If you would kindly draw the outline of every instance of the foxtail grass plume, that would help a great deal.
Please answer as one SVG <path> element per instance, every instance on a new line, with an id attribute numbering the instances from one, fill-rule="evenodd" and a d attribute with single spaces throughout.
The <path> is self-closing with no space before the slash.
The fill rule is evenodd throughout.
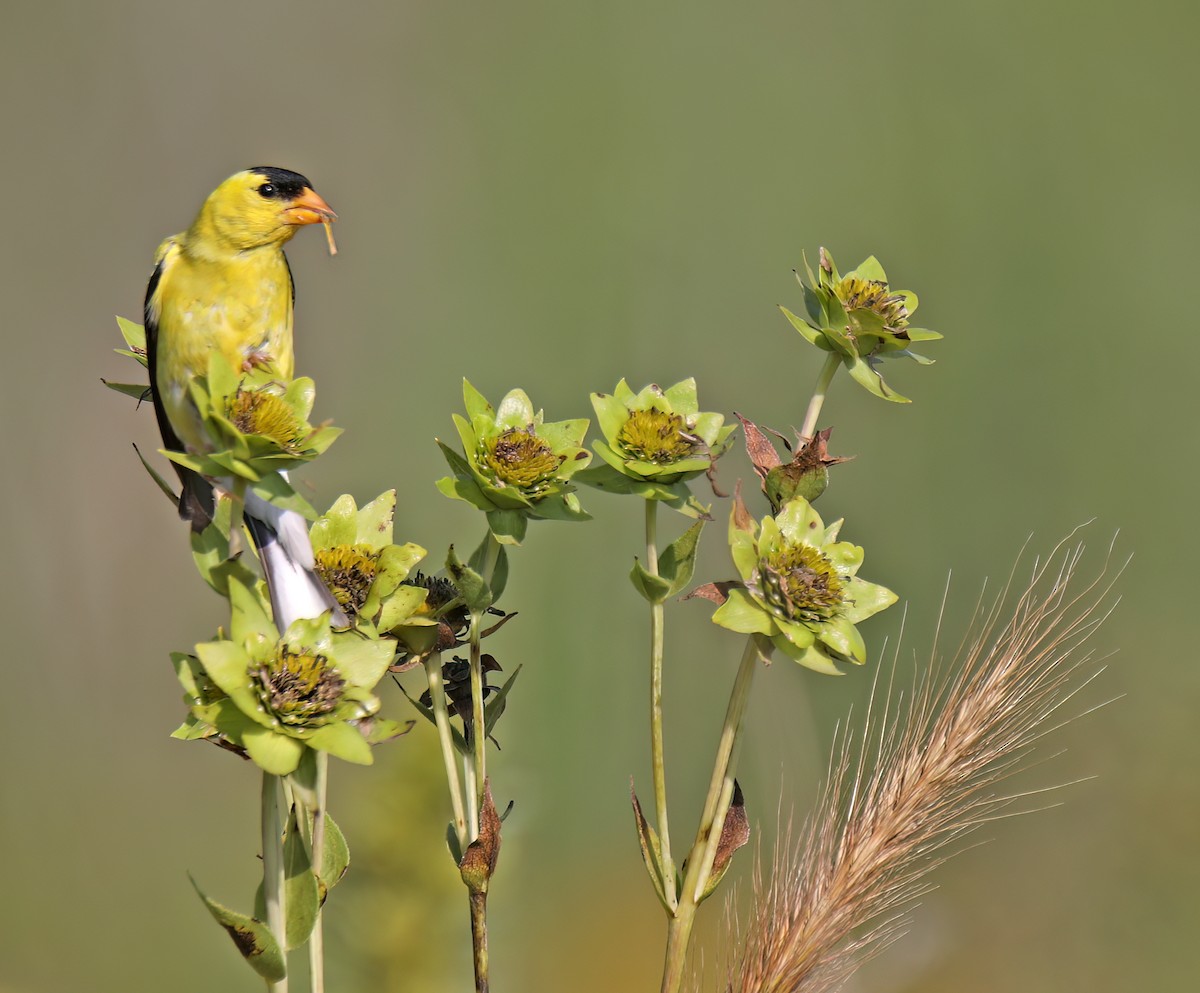
<path id="1" fill-rule="evenodd" d="M 1013 579 L 989 606 L 981 598 L 970 633 L 950 670 L 921 677 L 907 701 L 895 702 L 891 688 L 875 695 L 857 748 L 844 733 L 835 744 L 826 786 L 796 846 L 784 830 L 767 881 L 756 871 L 752 909 L 740 923 L 730 914 L 732 961 L 725 993 L 832 993 L 866 960 L 902 935 L 914 900 L 929 889 L 928 874 L 954 853 L 955 843 L 1019 799 L 995 787 L 1023 766 L 1032 745 L 1060 724 L 1057 711 L 1100 671 L 1092 652 L 1081 645 L 1104 619 L 1111 585 L 1104 573 L 1080 590 L 1073 589 L 1082 546 L 1063 544 L 1045 562 L 1035 563 L 1032 579 L 1019 595 L 1010 617 L 1004 613 Z"/>

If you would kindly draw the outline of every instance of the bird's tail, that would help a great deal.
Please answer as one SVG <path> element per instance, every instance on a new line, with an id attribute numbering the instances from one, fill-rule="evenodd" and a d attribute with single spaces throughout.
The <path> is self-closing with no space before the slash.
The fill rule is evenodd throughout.
<path id="1" fill-rule="evenodd" d="M 332 610 L 331 623 L 336 627 L 349 625 L 349 619 L 315 570 L 313 551 L 305 519 L 294 511 L 282 509 L 249 493 L 246 497 L 245 520 L 259 554 L 270 599 L 275 623 L 281 634 L 297 619 L 315 617 Z"/>

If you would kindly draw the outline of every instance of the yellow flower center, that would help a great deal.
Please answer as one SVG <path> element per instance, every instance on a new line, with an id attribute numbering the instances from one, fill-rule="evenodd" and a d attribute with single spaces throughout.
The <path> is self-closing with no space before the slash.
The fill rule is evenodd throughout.
<path id="1" fill-rule="evenodd" d="M 908 325 L 908 313 L 904 296 L 890 292 L 887 282 L 861 279 L 855 276 L 846 276 L 834 288 L 834 292 L 847 312 L 858 310 L 869 310 L 882 321 L 885 330 L 894 333 L 902 332 Z"/>
<path id="2" fill-rule="evenodd" d="M 498 435 L 486 440 L 483 446 L 482 461 L 491 471 L 496 482 L 503 485 L 512 485 L 528 495 L 537 495 L 556 474 L 565 457 L 556 454 L 548 444 L 536 434 L 532 427 L 524 429 L 511 428 Z"/>
<path id="3" fill-rule="evenodd" d="M 758 572 L 764 598 L 792 621 L 818 622 L 830 619 L 836 615 L 845 599 L 843 582 L 830 560 L 817 549 L 804 543 L 786 544 L 760 560 Z"/>
<path id="4" fill-rule="evenodd" d="M 323 723 L 322 719 L 336 708 L 340 700 L 345 683 L 328 658 L 323 655 L 292 651 L 289 647 L 279 648 L 271 660 L 250 673 L 259 686 L 259 694 L 266 709 L 283 723 L 291 725 L 309 725 Z"/>
<path id="5" fill-rule="evenodd" d="M 701 443 L 696 437 L 686 431 L 686 423 L 680 415 L 651 408 L 632 411 L 628 419 L 617 434 L 617 442 L 631 458 L 657 465 L 669 465 L 694 457 Z"/>
<path id="6" fill-rule="evenodd" d="M 285 451 L 294 454 L 300 452 L 306 435 L 305 425 L 282 398 L 266 390 L 246 390 L 240 388 L 230 401 L 229 416 L 236 428 L 243 434 L 262 436 L 272 441 Z"/>
<path id="7" fill-rule="evenodd" d="M 341 607 L 349 612 L 357 614 L 366 601 L 377 571 L 378 553 L 365 545 L 355 544 L 315 550 L 315 569 Z"/>

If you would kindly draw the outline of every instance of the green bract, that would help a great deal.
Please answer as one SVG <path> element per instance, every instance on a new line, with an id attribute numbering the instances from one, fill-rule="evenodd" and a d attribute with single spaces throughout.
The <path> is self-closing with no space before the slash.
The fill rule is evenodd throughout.
<path id="1" fill-rule="evenodd" d="M 346 613 L 358 627 L 370 623 L 377 631 L 389 632 L 406 621 L 422 606 L 426 591 L 404 584 L 412 569 L 425 555 L 425 549 L 412 543 L 392 544 L 396 491 L 390 490 L 359 510 L 352 496 L 343 494 L 312 526 L 311 534 L 316 570 Z"/>
<path id="2" fill-rule="evenodd" d="M 623 378 L 611 394 L 592 394 L 592 403 L 604 438 L 592 444 L 604 463 L 580 473 L 579 481 L 608 491 L 633 493 L 649 500 L 660 500 L 694 517 L 705 514 L 686 486 L 687 481 L 712 470 L 715 461 L 730 447 L 735 425 L 724 425 L 723 414 L 699 411 L 695 379 L 689 378 L 665 390 L 653 383 L 635 395 Z"/>
<path id="3" fill-rule="evenodd" d="M 582 509 L 570 481 L 572 476 L 586 465 L 592 456 L 581 446 L 589 424 L 585 419 L 545 423 L 542 411 L 535 412 L 529 397 L 520 389 L 511 390 L 495 409 L 468 381 L 464 380 L 464 401 L 467 417 L 453 416 L 463 447 L 463 456 L 439 441 L 439 445 L 455 476 L 438 480 L 437 487 L 447 496 L 468 502 L 487 513 L 491 529 L 500 542 L 516 544 L 524 537 L 527 519 L 586 520 L 591 517 Z"/>
<path id="4" fill-rule="evenodd" d="M 316 395 L 313 380 L 302 376 L 286 384 L 266 378 L 268 374 L 261 370 L 239 376 L 215 349 L 211 352 L 206 376 L 189 381 L 189 395 L 201 417 L 213 449 L 203 454 L 164 452 L 168 458 L 213 479 L 232 476 L 269 487 L 259 495 L 279 503 L 302 503 L 278 472 L 301 465 L 325 451 L 342 431 L 327 425 L 313 426 L 308 421 Z M 295 509 L 307 509 L 306 504 Z"/>
<path id="5" fill-rule="evenodd" d="M 755 522 L 738 497 L 731 515 L 729 536 L 732 556 L 742 580 L 724 591 L 728 597 L 713 615 L 713 622 L 738 632 L 760 635 L 788 657 L 818 672 L 839 674 L 836 662 L 864 663 L 866 659 L 865 644 L 855 625 L 895 602 L 898 597 L 888 589 L 856 577 L 864 555 L 862 547 L 836 540 L 842 520 L 825 527 L 819 515 L 803 497 L 794 497 L 774 516 Z"/>
<path id="6" fill-rule="evenodd" d="M 217 737 L 244 752 L 267 773 L 286 776 L 295 770 L 306 748 L 324 751 L 352 762 L 370 765 L 372 758 L 368 737 L 356 722 L 373 716 L 381 706 L 372 691 L 392 661 L 395 646 L 391 640 L 364 637 L 361 633 L 331 631 L 327 614 L 315 619 L 297 619 L 280 638 L 260 597 L 237 576 L 230 576 L 231 637 L 196 645 L 195 656 L 175 655 L 176 669 L 191 711 L 191 720 L 175 734 L 180 737 Z"/>
<path id="7" fill-rule="evenodd" d="M 908 350 L 911 342 L 940 339 L 942 335 L 933 331 L 910 326 L 909 321 L 919 302 L 912 291 L 891 289 L 882 265 L 872 256 L 844 276 L 839 273 L 831 256 L 822 247 L 816 275 L 804 260 L 808 283 L 802 281 L 807 317 L 802 319 L 784 307 L 780 308 L 791 323 L 809 342 L 824 350 L 838 354 L 851 376 L 861 385 L 877 396 L 897 402 L 909 401 L 886 385 L 877 368 L 880 359 L 889 356 L 904 356 L 928 366 L 933 361 Z"/>

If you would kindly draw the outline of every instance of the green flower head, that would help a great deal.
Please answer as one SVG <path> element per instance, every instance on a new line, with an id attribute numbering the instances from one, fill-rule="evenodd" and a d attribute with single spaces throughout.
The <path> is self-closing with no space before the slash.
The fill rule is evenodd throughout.
<path id="1" fill-rule="evenodd" d="M 872 256 L 844 276 L 839 273 L 830 254 L 821 248 L 817 273 L 813 273 L 805 259 L 807 283 L 802 280 L 807 316 L 802 319 L 784 307 L 780 308 L 791 324 L 810 342 L 823 350 L 836 353 L 856 381 L 875 395 L 897 402 L 909 402 L 885 383 L 878 370 L 879 360 L 889 356 L 908 357 L 926 366 L 933 361 L 910 351 L 911 342 L 941 339 L 940 333 L 911 326 L 910 319 L 919 304 L 916 295 L 910 291 L 892 289 L 880 263 Z"/>
<path id="2" fill-rule="evenodd" d="M 651 384 L 635 395 L 623 378 L 611 394 L 593 394 L 591 399 L 603 437 L 592 445 L 604 463 L 582 473 L 578 480 L 601 489 L 637 494 L 648 500 L 660 500 L 693 516 L 703 516 L 703 511 L 692 496 L 686 481 L 712 471 L 716 460 L 730 447 L 735 426 L 724 424 L 723 414 L 699 411 L 695 379 L 689 378 L 667 389 Z"/>
<path id="3" fill-rule="evenodd" d="M 232 609 L 230 637 L 196 645 L 195 656 L 175 655 L 176 667 L 192 717 L 179 737 L 214 737 L 228 746 L 243 752 L 267 772 L 286 776 L 295 770 L 307 748 L 324 751 L 360 765 L 372 762 L 369 738 L 358 723 L 374 716 L 381 705 L 372 692 L 394 658 L 394 642 L 351 632 L 331 631 L 328 616 L 296 620 L 281 637 L 270 620 L 262 598 L 236 576 L 229 577 L 229 592 Z"/>
<path id="4" fill-rule="evenodd" d="M 898 597 L 887 588 L 861 580 L 856 574 L 865 556 L 861 547 L 837 540 L 841 520 L 827 527 L 806 499 L 795 496 L 774 516 L 755 522 L 738 496 L 732 513 L 729 536 L 732 555 L 742 581 L 730 584 L 715 584 L 697 591 L 697 595 L 723 600 L 712 621 L 731 630 L 760 636 L 785 655 L 816 671 L 838 675 L 837 662 L 863 663 L 866 659 L 865 644 L 855 625 L 895 602 Z"/>
<path id="5" fill-rule="evenodd" d="M 535 412 L 527 393 L 517 388 L 506 395 L 496 409 L 464 379 L 464 401 L 467 417 L 453 417 L 463 446 L 462 456 L 439 441 L 443 454 L 455 475 L 438 480 L 437 487 L 447 496 L 468 502 L 487 513 L 492 531 L 501 542 L 516 544 L 524 537 L 527 519 L 590 520 L 580 505 L 570 478 L 587 464 L 591 456 L 581 446 L 589 424 L 585 419 L 545 423 L 542 411 Z"/>
<path id="6" fill-rule="evenodd" d="M 422 592 L 404 584 L 414 566 L 425 556 L 425 549 L 411 543 L 393 544 L 393 520 L 397 493 L 392 489 L 359 510 L 352 496 L 343 494 L 313 525 L 310 532 L 314 552 L 315 568 L 347 615 L 360 627 L 369 622 L 377 631 L 388 632 L 407 621 L 422 605 L 425 596 Z"/>
<path id="7" fill-rule="evenodd" d="M 214 348 L 210 356 L 206 375 L 189 381 L 189 396 L 199 412 L 212 447 L 204 453 L 163 452 L 173 461 L 212 478 L 231 477 L 244 479 L 261 497 L 311 516 L 311 509 L 278 472 L 299 466 L 322 454 L 342 432 L 327 425 L 314 426 L 308 422 L 316 395 L 313 380 L 303 377 L 285 383 L 267 378 L 264 368 L 245 373 L 235 371 Z"/>

